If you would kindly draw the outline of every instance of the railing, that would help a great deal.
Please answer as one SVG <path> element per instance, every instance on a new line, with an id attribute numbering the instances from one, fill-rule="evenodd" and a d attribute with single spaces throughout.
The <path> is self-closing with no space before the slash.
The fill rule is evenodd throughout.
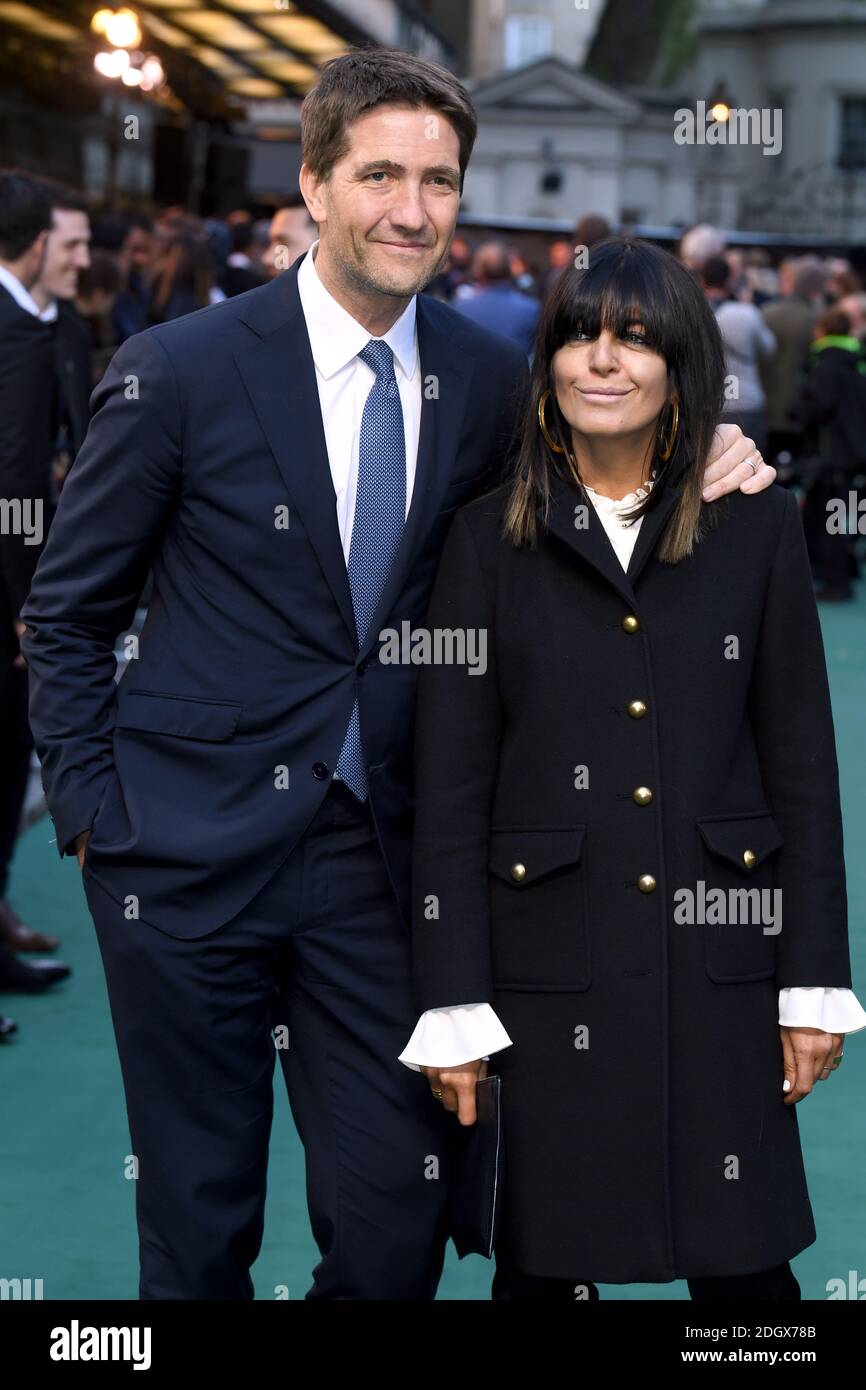
<path id="1" fill-rule="evenodd" d="M 805 168 L 761 186 L 752 186 L 740 196 L 738 223 L 742 229 L 768 231 L 781 227 L 803 234 L 835 236 L 847 241 L 863 241 L 866 237 L 866 171 L 845 172 L 823 165 Z"/>

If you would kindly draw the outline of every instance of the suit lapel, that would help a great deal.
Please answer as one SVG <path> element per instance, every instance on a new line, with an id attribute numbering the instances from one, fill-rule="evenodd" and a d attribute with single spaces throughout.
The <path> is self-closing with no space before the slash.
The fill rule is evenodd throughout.
<path id="1" fill-rule="evenodd" d="M 352 636 L 356 640 L 354 612 L 336 514 L 336 503 L 320 409 L 316 375 L 297 288 L 298 263 L 263 290 L 251 293 L 241 317 L 256 335 L 235 354 L 236 363 L 285 485 Z M 452 341 L 453 322 L 439 305 L 418 295 L 417 317 L 422 399 L 419 445 L 412 499 L 397 554 L 360 651 L 367 654 L 378 641 L 378 633 L 403 588 L 414 561 L 435 522 L 441 498 L 450 482 L 475 359 Z"/>
<path id="2" fill-rule="evenodd" d="M 256 335 L 235 354 L 235 361 L 290 498 L 298 514 L 351 635 L 356 640 L 355 620 L 336 512 L 336 501 L 320 410 L 317 381 L 297 287 L 297 264 L 261 291 L 252 292 L 242 318 Z"/>

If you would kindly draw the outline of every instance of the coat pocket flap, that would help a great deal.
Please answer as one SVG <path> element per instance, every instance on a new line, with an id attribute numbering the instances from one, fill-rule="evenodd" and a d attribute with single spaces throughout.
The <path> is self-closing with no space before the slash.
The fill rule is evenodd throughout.
<path id="1" fill-rule="evenodd" d="M 783 845 L 784 839 L 773 817 L 767 812 L 745 815 L 701 817 L 696 818 L 696 823 L 706 846 L 714 854 L 726 860 L 747 876 L 751 870 L 761 865 L 769 856 Z"/>
<path id="2" fill-rule="evenodd" d="M 585 831 L 585 825 L 565 829 L 511 828 L 491 831 L 488 867 L 491 873 L 518 888 L 530 884 L 547 874 L 579 861 L 582 853 Z"/>
<path id="3" fill-rule="evenodd" d="M 221 741 L 230 738 L 238 725 L 243 706 L 238 703 L 221 702 L 138 690 L 124 691 L 119 701 L 116 722 L 118 728 L 136 729 L 208 741 Z"/>

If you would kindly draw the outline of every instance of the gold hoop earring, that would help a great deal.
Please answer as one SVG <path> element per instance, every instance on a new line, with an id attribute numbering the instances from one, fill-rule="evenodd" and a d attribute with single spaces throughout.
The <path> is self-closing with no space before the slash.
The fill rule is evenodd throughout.
<path id="1" fill-rule="evenodd" d="M 658 455 L 661 461 L 665 462 L 669 460 L 672 454 L 677 433 L 679 420 L 679 407 L 677 397 L 671 401 L 673 416 L 668 442 L 664 450 L 659 450 Z M 660 430 L 659 435 L 659 442 L 661 442 L 662 436 Z"/>
<path id="2" fill-rule="evenodd" d="M 555 442 L 549 432 L 545 419 L 545 409 L 550 393 L 549 389 L 544 391 L 539 401 L 538 410 L 538 419 L 540 428 L 544 438 L 551 450 L 558 454 L 563 454 L 567 451 Z"/>

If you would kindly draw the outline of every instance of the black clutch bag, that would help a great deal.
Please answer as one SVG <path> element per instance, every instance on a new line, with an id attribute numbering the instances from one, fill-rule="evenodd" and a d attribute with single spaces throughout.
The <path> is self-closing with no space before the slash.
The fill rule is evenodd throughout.
<path id="1" fill-rule="evenodd" d="M 455 1168 L 450 1200 L 450 1233 L 460 1260 L 470 1254 L 480 1254 L 491 1259 L 497 1234 L 502 1196 L 503 1155 L 501 1103 L 501 1076 L 493 1075 L 479 1081 L 476 1088 L 477 1119 L 473 1126 L 460 1126 L 455 1143 Z"/>

